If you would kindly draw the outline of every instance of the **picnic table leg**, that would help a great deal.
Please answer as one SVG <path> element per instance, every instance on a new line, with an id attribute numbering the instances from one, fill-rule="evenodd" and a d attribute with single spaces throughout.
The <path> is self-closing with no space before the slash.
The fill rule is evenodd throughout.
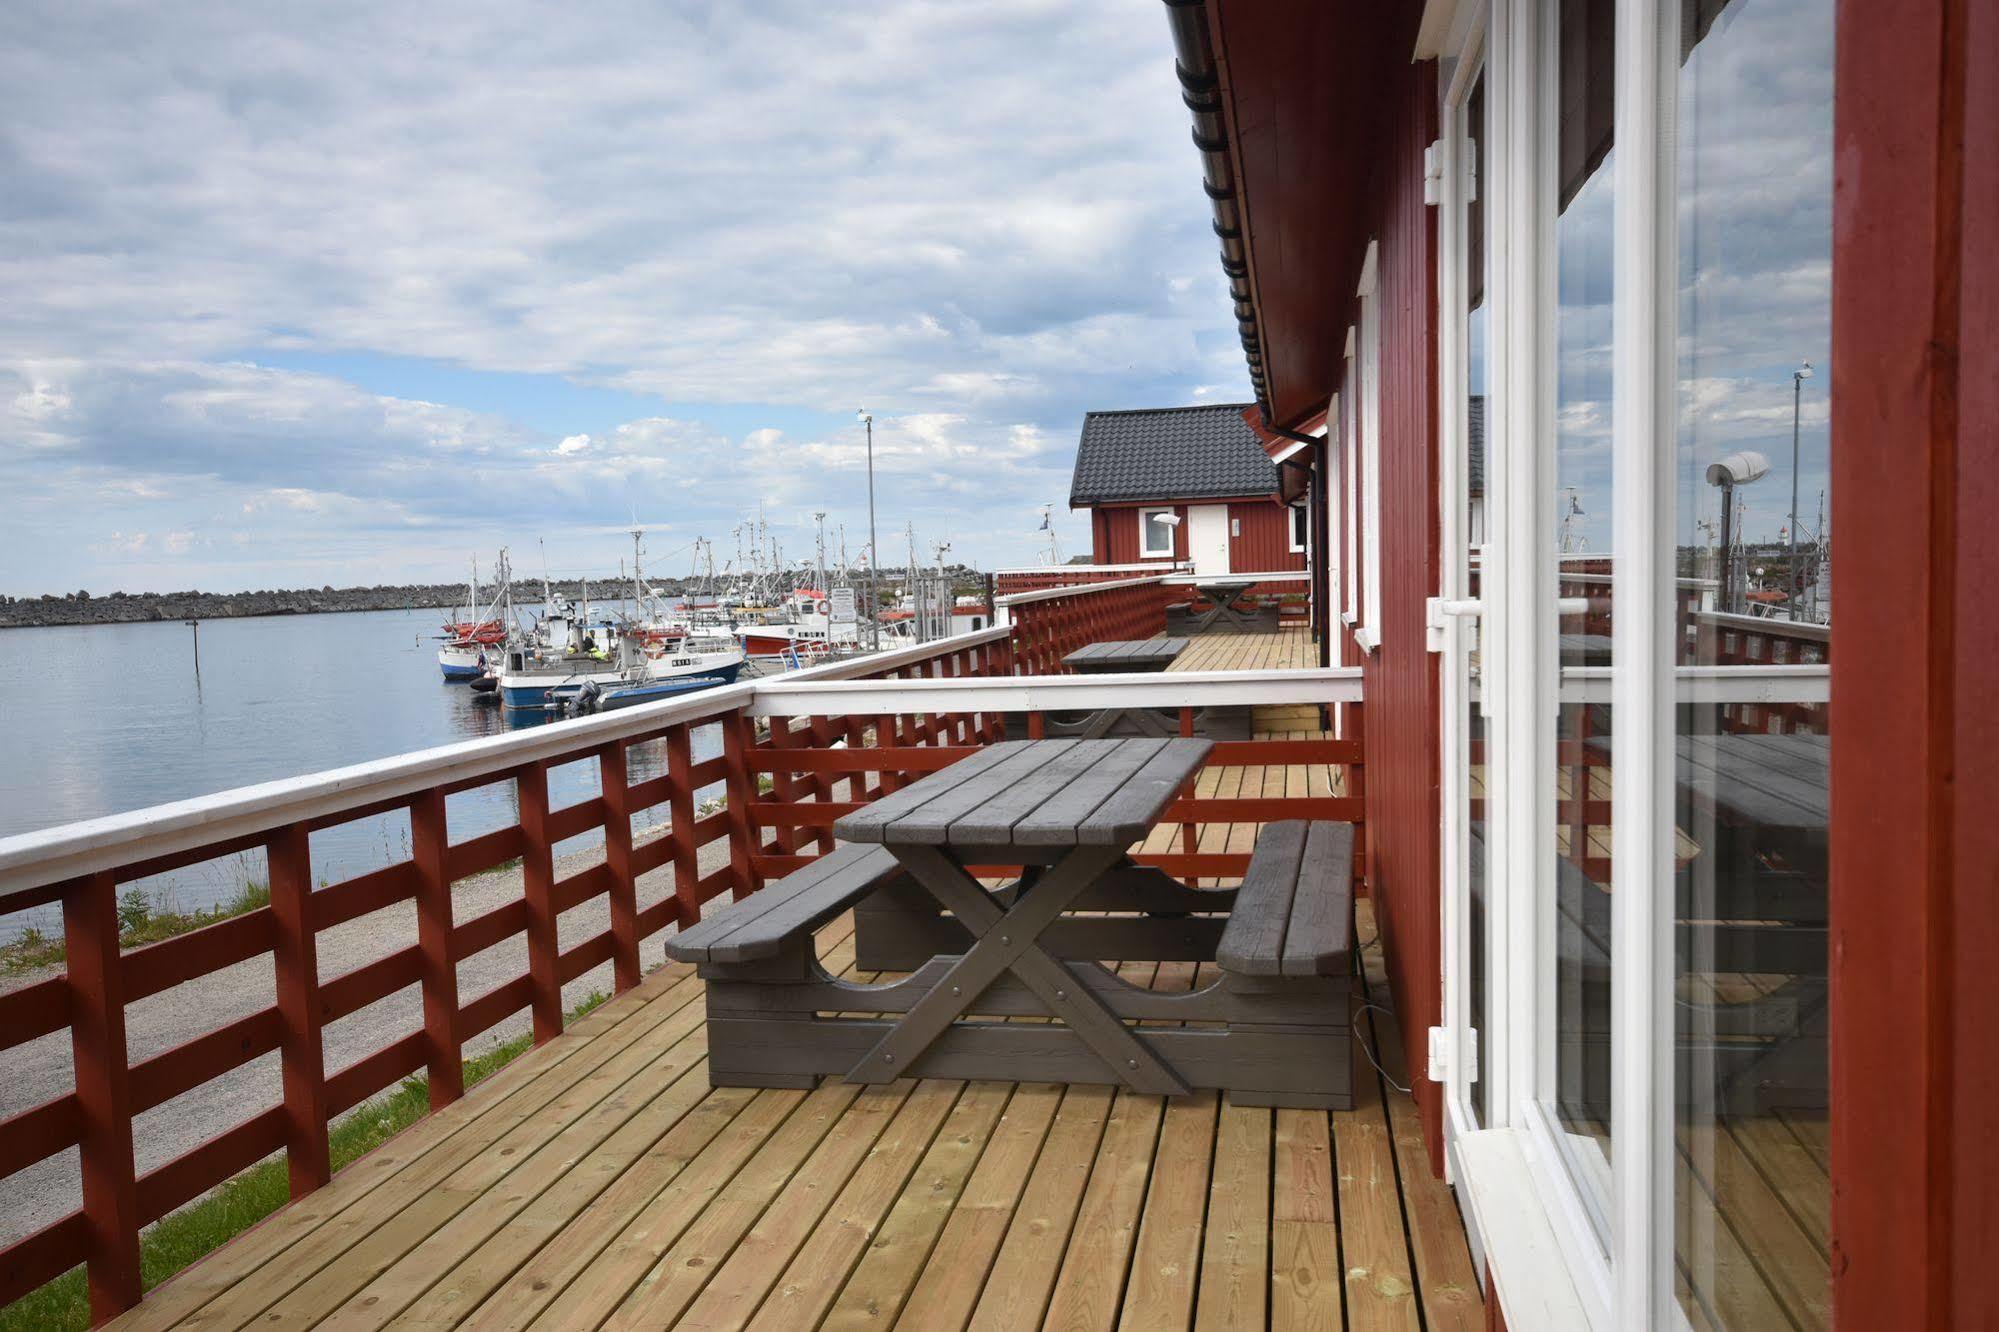
<path id="1" fill-rule="evenodd" d="M 1011 970 L 1131 1089 L 1148 1094 L 1183 1095 L 1189 1090 L 1181 1078 L 1040 944 L 1038 936 L 1098 875 L 1124 858 L 1124 848 L 1095 847 L 1074 849 L 1040 878 L 1033 893 L 1004 913 L 961 865 L 939 847 L 899 846 L 894 851 L 911 875 L 979 937 L 972 947 L 845 1077 L 856 1084 L 883 1083 L 905 1074 L 999 976 Z"/>

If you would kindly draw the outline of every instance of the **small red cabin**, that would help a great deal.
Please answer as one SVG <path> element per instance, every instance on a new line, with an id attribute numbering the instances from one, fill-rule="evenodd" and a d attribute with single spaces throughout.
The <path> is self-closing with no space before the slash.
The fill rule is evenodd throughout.
<path id="1" fill-rule="evenodd" d="M 1305 446 L 1258 433 L 1244 417 L 1254 404 L 1220 404 L 1172 408 L 1090 412 L 1085 416 L 1072 481 L 1070 508 L 1090 510 L 1094 564 L 1191 563 L 1199 575 L 1305 572 L 1308 568 L 1309 520 L 1303 497 L 1288 503 L 1282 495 L 1279 459 Z"/>

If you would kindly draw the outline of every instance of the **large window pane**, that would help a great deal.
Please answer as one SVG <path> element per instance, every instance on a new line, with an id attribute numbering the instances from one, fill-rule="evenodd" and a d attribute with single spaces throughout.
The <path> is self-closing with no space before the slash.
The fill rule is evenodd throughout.
<path id="1" fill-rule="evenodd" d="M 1486 201 L 1490 196 L 1491 159 L 1486 151 L 1486 75 L 1480 72 L 1462 111 L 1468 158 L 1464 207 L 1467 411 L 1464 439 L 1466 596 L 1476 599 L 1482 596 L 1480 546 L 1487 541 L 1485 481 L 1489 424 L 1494 418 L 1490 382 L 1490 304 L 1488 298 Z M 1467 775 L 1464 794 L 1469 835 L 1465 871 L 1467 879 L 1467 985 L 1470 1028 L 1483 1045 L 1486 1022 L 1487 940 L 1486 743 L 1483 710 L 1472 688 L 1464 692 Z M 1476 687 L 1482 680 L 1483 622 L 1472 620 L 1468 631 L 1474 636 L 1467 663 L 1468 683 Z M 1480 1122 L 1486 1122 L 1488 1113 L 1482 1078 L 1469 1099 Z"/>
<path id="2" fill-rule="evenodd" d="M 1678 396 L 1675 586 L 1660 591 L 1677 606 L 1681 663 L 1725 667 L 1738 685 L 1754 684 L 1763 666 L 1825 663 L 1831 610 L 1827 449 L 1833 30 L 1833 0 L 1690 0 L 1684 7 L 1677 103 Z M 1677 956 L 1676 1216 L 1680 1298 L 1692 1323 L 1741 1328 L 1826 1326 L 1828 1317 L 1826 1125 L 1828 713 L 1824 706 L 1766 693 L 1762 702 L 1736 702 L 1723 684 L 1686 696 L 1677 708 L 1675 768 Z"/>
<path id="3" fill-rule="evenodd" d="M 1554 740 L 1554 854 L 1548 877 L 1553 899 L 1555 966 L 1555 1083 L 1551 1110 L 1572 1173 L 1608 1247 L 1611 1051 L 1610 709 L 1587 675 L 1611 664 L 1612 452 L 1613 97 L 1614 5 L 1607 0 L 1562 0 L 1558 7 L 1554 196 L 1556 278 L 1554 332 L 1554 522 L 1543 557 L 1559 603 L 1556 636 L 1544 658 L 1557 673 L 1559 703 Z"/>

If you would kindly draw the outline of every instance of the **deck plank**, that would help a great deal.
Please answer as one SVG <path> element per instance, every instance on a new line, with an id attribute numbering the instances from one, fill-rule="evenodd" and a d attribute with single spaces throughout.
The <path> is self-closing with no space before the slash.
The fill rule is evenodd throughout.
<path id="1" fill-rule="evenodd" d="M 1272 1175 L 1271 1170 L 1271 1111 L 1264 1107 L 1224 1105 L 1220 1107 L 1209 1193 L 1194 1325 L 1198 1332 L 1228 1332 L 1232 1329 L 1265 1327 L 1271 1254 Z"/>
<path id="2" fill-rule="evenodd" d="M 1320 1110 L 1279 1109 L 1274 1112 L 1274 1133 L 1271 1256 L 1271 1327 L 1274 1332 L 1319 1332 L 1340 1327 L 1343 1319 L 1343 1276 L 1340 1265 L 1337 1196 L 1333 1175 L 1334 1157 L 1329 1114 Z"/>
<path id="3" fill-rule="evenodd" d="M 972 1313 L 1054 1124 L 1066 1090 L 1059 1084 L 1022 1084 L 1015 1091 L 1002 1118 L 962 1193 L 957 1199 L 893 1326 L 912 1329 L 962 1329 Z M 853 1303 L 845 1292 L 824 1326 L 843 1330 L 876 1327 L 874 1297 L 857 1277 L 850 1287 Z"/>
<path id="4" fill-rule="evenodd" d="M 898 1086 L 902 1096 L 893 1116 L 878 1136 L 831 1137 L 785 1192 L 786 1207 L 768 1207 L 677 1325 L 702 1332 L 740 1332 L 787 1283 L 808 1307 L 817 1293 L 828 1302 L 959 1097 L 963 1083 L 929 1080 Z M 802 1309 L 794 1326 L 813 1326 L 817 1316 Z M 817 1210 L 805 1200 L 808 1194 L 819 1203 Z"/>
<path id="5" fill-rule="evenodd" d="M 1482 1329 L 1486 1323 L 1481 1287 L 1451 1190 L 1433 1171 L 1416 1106 L 1409 1096 L 1397 1094 L 1383 1098 L 1389 1117 L 1408 1234 L 1427 1329 Z M 1398 1084 L 1409 1085 L 1399 1025 L 1378 1011 L 1369 1014 L 1384 1075 Z M 1376 1003 L 1388 1003 L 1386 967 L 1369 903 L 1364 903 L 1360 916 L 1364 932 L 1375 939 L 1363 952 L 1363 973 L 1369 997 Z"/>
<path id="6" fill-rule="evenodd" d="M 859 1262 L 839 1286 L 819 1328 L 886 1328 L 893 1324 L 925 1263 L 937 1245 L 1014 1094 L 1013 1084 L 981 1082 L 968 1085 Z M 758 1318 L 763 1323 L 776 1300 Z"/>
<path id="7" fill-rule="evenodd" d="M 1403 1225 L 1399 1181 L 1383 1105 L 1381 1083 L 1357 1043 L 1374 1039 L 1370 1014 L 1362 1014 L 1354 1025 L 1353 1109 L 1331 1111 L 1337 1168 L 1341 1244 L 1348 1329 L 1415 1329 L 1419 1322 L 1412 1261 Z"/>

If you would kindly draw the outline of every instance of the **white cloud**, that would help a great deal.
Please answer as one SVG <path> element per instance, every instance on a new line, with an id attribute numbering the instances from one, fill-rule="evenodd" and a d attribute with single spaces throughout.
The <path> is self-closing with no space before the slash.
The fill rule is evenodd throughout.
<path id="1" fill-rule="evenodd" d="M 412 525 L 486 543 L 609 521 L 669 501 L 688 536 L 766 502 L 865 506 L 860 439 L 756 419 L 716 432 L 674 404 L 839 412 L 875 405 L 882 513 L 931 525 L 974 559 L 1027 554 L 983 519 L 986 504 L 1061 503 L 1081 411 L 1192 400 L 1193 387 L 1243 381 L 1158 0 L 982 6 L 915 0 L 881 11 L 781 0 L 755 6 L 610 3 L 557 13 L 516 1 L 432 17 L 389 3 L 168 13 L 26 1 L 0 54 L 1 173 L 0 254 L 0 476 L 52 515 L 135 477 L 164 494 L 173 531 L 287 490 L 328 498 L 293 545 L 299 559 L 398 561 L 415 577 L 433 549 L 406 536 Z M 278 350 L 560 377 L 657 397 L 658 417 L 524 424 L 439 390 L 392 394 L 256 363 Z M 50 515 L 0 535 L 0 579 L 27 578 Z M 235 559 L 266 559 L 253 531 Z"/>

